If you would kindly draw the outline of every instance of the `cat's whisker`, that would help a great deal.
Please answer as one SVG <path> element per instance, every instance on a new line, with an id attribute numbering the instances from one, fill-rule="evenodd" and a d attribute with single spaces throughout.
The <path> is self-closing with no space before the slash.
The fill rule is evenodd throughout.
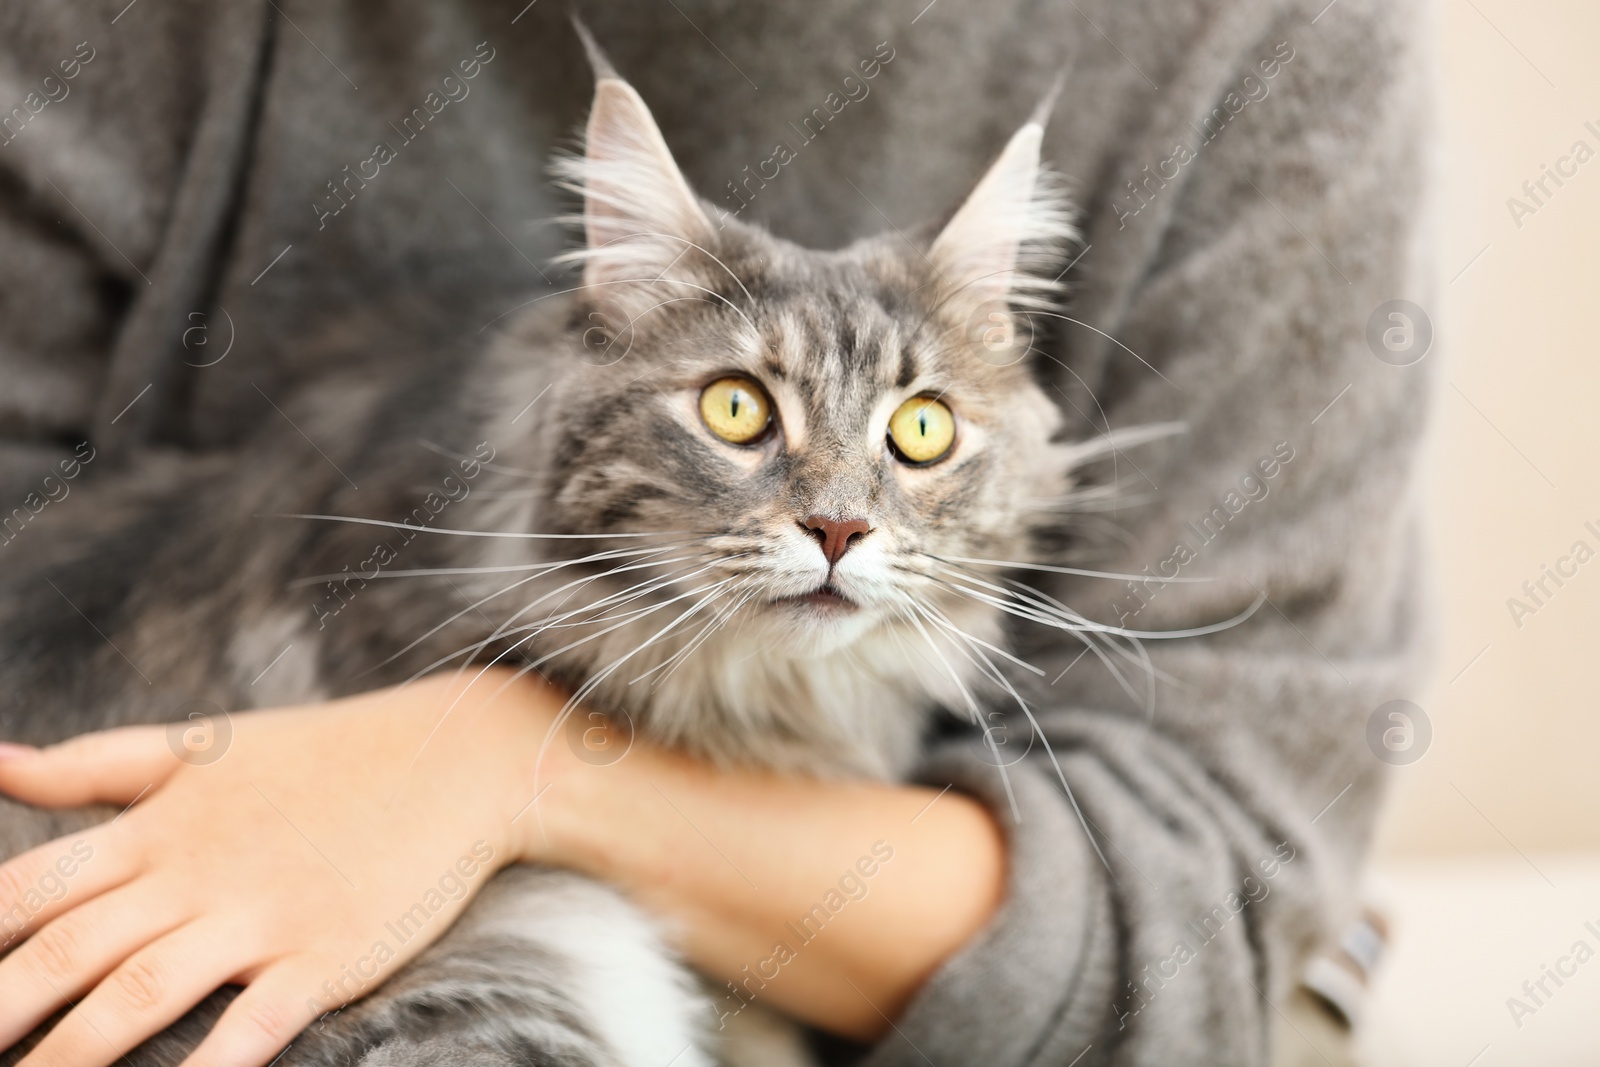
<path id="1" fill-rule="evenodd" d="M 637 564 L 615 568 L 597 575 L 585 576 L 537 599 L 516 612 L 486 638 L 451 655 L 443 663 L 469 650 L 476 655 L 495 641 L 520 633 L 526 635 L 490 661 L 490 667 L 563 620 L 592 611 L 619 597 L 635 599 L 677 582 L 691 578 L 712 568 L 715 563 L 703 565 L 685 577 L 680 571 L 693 569 L 695 564 L 664 576 L 652 577 L 594 603 L 584 605 L 560 616 L 546 616 L 545 620 L 513 628 L 510 624 L 540 602 L 570 586 L 581 586 L 622 571 L 647 566 L 665 565 L 663 563 L 643 565 Z M 457 675 L 462 674 L 471 663 L 470 656 L 458 670 Z M 700 559 L 703 554 L 679 559 Z M 412 678 L 420 676 L 434 667 L 429 667 Z M 648 609 L 641 609 L 642 614 L 649 614 Z M 578 591 L 574 587 L 569 597 Z M 629 619 L 637 616 L 630 613 Z"/>
<path id="2" fill-rule="evenodd" d="M 949 590 L 975 599 L 1021 618 L 1075 633 L 1098 633 L 1098 624 L 1081 625 L 1075 618 L 1063 616 L 1058 612 L 1031 604 L 1010 590 L 993 586 L 952 569 L 946 572 L 960 582 L 936 575 L 927 575 L 928 579 Z M 989 591 L 972 586 L 987 586 Z M 959 582 L 974 583 L 968 586 Z"/>
<path id="3" fill-rule="evenodd" d="M 533 781 L 533 791 L 536 798 L 539 792 L 539 780 L 544 758 L 555 737 L 561 730 L 577 705 L 623 665 L 635 656 L 649 648 L 709 601 L 718 590 L 734 580 L 729 578 L 675 598 L 656 607 L 664 608 L 675 602 L 700 593 L 707 594 L 632 650 L 620 657 L 602 670 L 594 673 L 572 694 L 552 721 L 535 759 Z M 551 658 L 546 657 L 531 662 L 513 676 L 513 680 Z"/>
<path id="4" fill-rule="evenodd" d="M 618 574 L 682 563 L 692 567 L 702 560 L 712 558 L 705 550 L 690 547 L 695 542 L 681 542 L 665 549 L 666 552 L 685 552 L 666 559 L 650 559 L 662 552 L 652 552 L 640 559 L 623 563 L 596 573 L 580 575 L 523 605 L 504 620 L 496 631 L 497 636 L 533 608 L 555 596 L 566 593 L 546 614 L 558 611 L 564 604 L 586 586 Z M 664 579 L 667 575 L 657 575 L 616 592 L 601 601 L 588 604 L 590 608 L 599 607 L 608 600 L 623 595 L 648 583 Z"/>
<path id="5" fill-rule="evenodd" d="M 566 620 L 582 614 L 604 609 L 600 614 L 587 619 L 578 625 L 590 624 L 617 617 L 609 613 L 615 608 L 675 583 L 690 580 L 707 571 L 717 569 L 727 558 L 698 553 L 691 557 L 679 557 L 690 562 L 688 566 L 667 574 L 653 577 L 558 616 L 547 615 L 545 621 L 534 625 L 542 627 L 551 622 L 558 622 L 566 626 Z M 524 627 L 502 632 L 510 633 L 519 632 Z M 519 611 L 505 626 L 523 613 Z M 710 560 L 704 563 L 696 563 L 697 560 Z"/>
<path id="6" fill-rule="evenodd" d="M 1132 639 L 1146 640 L 1153 639 L 1166 640 L 1208 635 L 1238 626 L 1251 617 L 1265 601 L 1265 596 L 1259 594 L 1250 606 L 1239 614 L 1214 624 L 1178 630 L 1162 630 L 1143 631 L 1114 628 L 1104 631 Z M 1008 577 L 1006 581 L 1032 597 L 1041 598 L 1056 610 L 1070 614 L 1075 618 L 1084 618 L 1055 598 L 1034 587 Z"/>
<path id="7" fill-rule="evenodd" d="M 1019 658 L 1011 653 L 961 629 L 943 612 L 931 604 L 921 604 L 921 608 L 935 616 L 945 628 L 967 640 L 981 646 L 990 652 L 994 653 L 1037 676 L 1043 677 L 1046 672 L 1040 668 Z"/>
<path id="8" fill-rule="evenodd" d="M 924 638 L 940 665 L 961 694 L 973 724 L 981 727 L 983 722 L 980 705 L 962 677 L 953 667 L 923 623 L 924 609 L 913 597 L 906 597 L 898 609 L 898 616 L 912 624 Z"/>
<path id="9" fill-rule="evenodd" d="M 406 685 L 456 658 L 467 655 L 455 676 L 460 677 L 476 655 L 509 632 L 521 632 L 525 628 L 508 631 L 510 624 L 543 601 L 570 589 L 568 596 L 574 595 L 582 586 L 621 572 L 664 566 L 677 562 L 705 558 L 702 552 L 670 560 L 632 562 L 618 565 L 596 574 L 582 576 L 572 580 L 525 605 L 486 637 L 438 659 L 421 669 L 406 680 Z M 512 589 L 544 576 L 540 573 L 521 580 L 465 609 L 439 624 L 395 655 L 399 655 L 483 603 Z M 661 575 L 629 587 L 624 593 L 659 580 Z M 652 550 L 651 555 L 671 549 Z"/>
<path id="10" fill-rule="evenodd" d="M 536 579 L 558 570 L 602 560 L 621 559 L 627 561 L 593 574 L 581 575 L 533 600 L 511 615 L 491 636 L 491 640 L 530 609 L 565 590 L 575 590 L 585 585 L 609 576 L 634 570 L 647 569 L 706 557 L 704 550 L 692 550 L 691 546 L 705 542 L 705 537 L 643 549 L 613 549 L 579 558 L 555 562 L 546 570 L 532 577 Z M 661 554 L 691 549 L 688 554 L 664 560 L 650 558 Z"/>
<path id="11" fill-rule="evenodd" d="M 1259 595 L 1249 608 L 1234 617 L 1217 623 L 1177 630 L 1159 631 L 1134 630 L 1091 620 L 1033 587 L 1006 578 L 1032 596 L 1045 599 L 1049 603 L 1040 607 L 1077 629 L 1141 640 L 1173 640 L 1212 634 L 1234 627 L 1249 619 L 1265 600 Z M 947 572 L 966 581 L 989 589 L 1003 596 L 1017 594 L 986 581 L 969 572 L 953 566 L 947 566 Z M 1212 579 L 1192 579 L 1198 581 Z"/>
<path id="12" fill-rule="evenodd" d="M 717 608 L 695 633 L 670 656 L 628 681 L 627 685 L 631 686 L 657 672 L 665 669 L 669 675 L 672 664 L 680 662 L 697 647 L 702 639 L 711 632 L 716 623 L 728 606 L 724 604 L 722 608 Z M 736 583 L 732 588 L 721 591 L 707 603 L 712 604 L 739 593 L 741 586 Z M 657 686 L 652 682 L 652 690 Z"/>
<path id="13" fill-rule="evenodd" d="M 1050 625 L 1078 632 L 1100 634 L 1115 633 L 1115 629 L 1093 621 L 1033 588 L 1015 580 L 1004 578 L 1010 588 L 986 581 L 961 568 L 946 566 L 945 573 L 971 585 L 978 586 L 989 592 L 983 594 L 967 586 L 957 585 L 937 579 L 946 587 L 992 602 L 996 606 L 1008 609 L 1022 607 L 1030 613 L 1028 617 L 1035 617 L 1034 612 L 1045 617 L 1037 620 Z"/>
<path id="14" fill-rule="evenodd" d="M 442 621 L 364 673 L 368 673 L 390 663 L 455 621 L 492 600 L 521 586 L 545 576 L 551 571 L 544 571 L 524 578 L 480 599 Z M 642 554 L 647 560 L 649 556 L 675 550 L 671 546 L 657 546 L 645 549 L 615 549 L 576 559 L 561 561 L 552 570 L 608 558 L 629 557 Z M 635 563 L 624 567 L 612 568 L 599 575 L 585 577 L 591 580 L 616 571 L 648 566 L 648 563 Z M 456 657 L 457 652 L 425 669 L 424 673 Z M 422 675 L 413 676 L 408 682 Z"/>
<path id="15" fill-rule="evenodd" d="M 973 666 L 1007 692 L 1023 711 L 1029 720 L 1031 728 L 1044 744 L 1064 788 L 1071 792 L 1048 740 L 1025 701 L 999 668 L 972 641 L 971 637 L 941 618 L 942 614 L 929 606 L 912 601 L 912 608 L 925 618 L 969 647 L 962 649 L 959 644 L 954 646 Z M 999 768 L 1003 771 L 1006 766 L 989 732 L 985 727 L 984 734 Z M 1078 815 L 1086 834 L 1095 843 L 1080 810 Z M 1106 862 L 1102 853 L 1101 862 Z"/>
<path id="16" fill-rule="evenodd" d="M 1014 616 L 1066 631 L 1085 644 L 1112 676 L 1127 695 L 1142 706 L 1148 706 L 1152 698 L 1137 692 L 1101 647 L 1101 641 L 1114 653 L 1136 663 L 1140 661 L 1107 636 L 1097 625 L 1082 626 L 1075 618 L 1064 618 L 1026 603 L 1021 604 L 967 587 L 933 578 L 942 586 L 955 592 L 962 593 Z M 1147 660 L 1139 665 L 1149 667 Z"/>
<path id="17" fill-rule="evenodd" d="M 1137 638 L 1128 638 L 1139 651 L 1137 656 L 1125 650 L 1113 635 L 1095 625 L 1084 625 L 1088 621 L 1075 613 L 1056 609 L 1018 593 L 1001 590 L 1002 596 L 992 596 L 963 586 L 942 582 L 946 587 L 992 605 L 1010 614 L 1068 632 L 1089 646 L 1128 695 L 1142 705 L 1149 706 L 1154 697 L 1137 694 L 1116 666 L 1102 652 L 1101 643 L 1112 652 L 1149 673 L 1154 671 Z M 1017 600 L 1008 600 L 1003 597 L 1007 592 Z M 1163 674 L 1161 681 L 1171 681 Z"/>
<path id="18" fill-rule="evenodd" d="M 908 639 L 901 627 L 897 626 L 886 627 L 886 632 L 897 645 L 902 652 L 915 655 L 932 670 L 939 671 L 939 665 L 930 660 L 922 648 Z M 894 619 L 899 620 L 905 617 L 904 609 L 896 608 Z"/>
<path id="19" fill-rule="evenodd" d="M 569 566 L 610 558 L 622 552 L 632 555 L 646 554 L 671 549 L 663 548 L 616 550 L 574 559 L 494 566 L 422 568 L 398 570 L 380 570 L 371 575 L 360 575 L 362 581 L 401 577 L 414 577 L 506 573 L 533 571 L 549 572 Z M 345 572 L 309 576 L 296 579 L 286 584 L 285 588 L 297 588 L 350 578 L 351 572 Z"/>
<path id="20" fill-rule="evenodd" d="M 1057 356 L 1048 352 L 1042 352 L 1044 357 L 1054 363 L 1072 377 L 1089 397 L 1100 417 L 1099 431 L 1110 448 L 1112 464 L 1112 488 L 1111 497 L 1113 501 L 1120 499 L 1117 489 L 1121 484 L 1121 473 L 1118 466 L 1118 459 L 1124 459 L 1155 489 L 1154 483 L 1149 480 L 1132 460 L 1123 455 L 1115 439 L 1115 434 L 1105 409 L 1098 396 L 1078 372 Z M 1094 426 L 1094 422 L 1067 394 L 1058 383 L 1052 387 L 1089 425 Z M 1136 500 L 1130 502 L 1130 506 L 1137 504 Z M 1110 508 L 1115 511 L 1115 502 Z"/>
<path id="21" fill-rule="evenodd" d="M 1147 718 L 1153 722 L 1155 709 L 1155 682 L 1159 681 L 1174 686 L 1182 686 L 1180 681 L 1155 667 L 1140 636 L 1121 635 L 1137 653 L 1138 664 L 1149 681 L 1146 703 Z M 1082 617 L 1055 598 L 1034 587 L 1007 576 L 1006 582 L 1013 587 L 1017 595 L 1029 602 L 1039 604 L 1046 610 L 1055 610 L 1074 617 Z M 1128 659 L 1113 635 L 1103 635 L 1101 639 Z"/>
<path id="22" fill-rule="evenodd" d="M 543 576 L 543 574 L 534 574 L 509 584 L 454 613 L 362 673 L 359 677 L 377 670 L 395 661 L 443 629 L 492 600 Z M 401 683 L 404 687 L 467 652 L 474 652 L 487 644 L 487 640 L 460 649 L 436 660 L 418 671 Z"/>
<path id="23" fill-rule="evenodd" d="M 759 581 L 750 594 L 750 599 L 769 590 L 773 584 L 769 579 L 765 581 Z M 747 613 L 740 617 L 738 628 L 733 632 L 736 639 L 742 635 L 746 626 L 755 613 Z"/>
<path id="24" fill-rule="evenodd" d="M 558 656 L 609 633 L 628 624 L 629 620 L 617 623 L 598 632 L 568 644 L 550 653 L 522 664 L 495 694 L 503 693 L 509 685 Z M 492 667 L 526 641 L 532 640 L 535 635 L 530 635 L 484 665 L 446 709 L 425 740 L 413 760 L 413 765 L 458 704 Z M 709 589 L 713 590 L 734 579 L 725 579 L 720 583 L 684 594 L 653 606 L 648 614 L 665 608 L 676 602 Z M 548 736 L 545 744 L 541 748 L 535 766 L 535 791 L 537 792 L 538 767 L 548 746 Z M 577 699 L 575 696 L 558 717 L 561 722 Z M 589 691 L 595 679 L 591 678 L 579 692 Z"/>
<path id="25" fill-rule="evenodd" d="M 900 616 L 912 624 L 923 638 L 936 659 L 958 691 L 966 705 L 973 724 L 978 727 L 996 762 L 1014 821 L 1021 822 L 1021 812 L 1005 765 L 992 735 L 987 729 L 977 700 L 963 678 L 950 662 L 924 624 L 915 601 L 908 598 L 903 606 L 911 611 L 900 610 Z"/>
<path id="26" fill-rule="evenodd" d="M 592 626 L 599 623 L 632 619 L 648 613 L 649 605 L 617 614 L 615 609 L 677 583 L 688 580 L 715 568 L 715 562 L 690 570 L 689 574 L 675 573 L 638 584 L 593 604 L 582 605 L 558 615 L 551 614 L 538 621 L 503 630 L 499 636 L 504 637 L 531 631 L 536 634 L 559 629 L 572 629 Z M 617 596 L 625 599 L 611 603 Z"/>
<path id="27" fill-rule="evenodd" d="M 445 710 L 418 749 L 408 769 L 408 773 L 416 764 L 428 746 L 461 701 L 492 667 L 522 644 L 533 639 L 536 634 L 531 634 L 484 665 L 474 677 L 463 687 L 458 695 Z M 624 621 L 583 639 L 573 642 L 551 654 L 528 662 L 521 667 L 497 690 L 495 695 L 502 693 L 516 680 L 537 669 L 555 656 L 602 636 L 626 624 Z M 541 747 L 539 756 L 535 766 L 535 783 L 537 791 L 538 766 L 548 745 Z M 682 596 L 655 606 L 654 610 L 663 609 Z M 462 669 L 455 676 L 459 678 L 466 668 L 464 664 Z M 733 580 L 725 578 L 724 583 Z M 569 701 L 569 708 L 573 701 Z"/>
<path id="28" fill-rule="evenodd" d="M 531 661 L 531 665 L 536 668 L 572 650 L 615 631 L 635 621 L 700 593 L 718 589 L 737 579 L 730 577 L 697 589 L 689 590 L 643 609 L 594 633 L 570 642 Z M 542 631 L 536 631 L 519 641 L 514 648 L 526 643 Z M 496 657 L 496 661 L 511 651 Z"/>
<path id="29" fill-rule="evenodd" d="M 764 642 L 754 647 L 733 662 L 742 664 L 752 659 L 759 660 L 785 641 L 787 636 L 782 629 L 774 628 L 773 632 Z M 769 577 L 766 581 L 760 581 L 752 593 L 752 597 L 770 592 L 775 585 Z M 746 625 L 756 613 L 747 613 L 740 619 L 739 629 L 735 631 L 736 635 L 742 634 Z"/>
<path id="30" fill-rule="evenodd" d="M 719 620 L 731 605 L 725 604 L 721 608 L 716 608 L 711 615 L 700 627 L 679 649 L 666 659 L 626 683 L 631 686 L 656 671 L 665 669 L 666 673 L 652 685 L 652 689 L 656 688 L 660 681 L 672 673 L 676 664 L 681 664 L 714 631 Z M 742 584 L 737 583 L 730 588 L 719 591 L 716 595 L 696 606 L 695 614 L 707 607 L 711 607 L 731 596 L 736 596 L 742 588 Z M 736 607 L 740 601 L 735 601 L 731 606 Z"/>
<path id="31" fill-rule="evenodd" d="M 723 627 L 729 619 L 756 595 L 759 590 L 752 590 L 745 593 L 737 600 L 721 609 L 701 630 L 692 641 L 662 664 L 669 667 L 665 673 L 652 684 L 651 689 L 657 688 L 662 684 L 707 640 Z M 736 585 L 725 594 L 732 595 L 739 593 L 741 586 Z M 650 671 L 629 682 L 630 686 L 647 675 Z"/>
<path id="32" fill-rule="evenodd" d="M 1023 611 L 1006 599 L 994 598 L 965 587 L 949 585 L 953 589 L 992 604 L 1009 613 L 1067 631 L 1085 643 L 1125 693 L 1143 708 L 1147 721 L 1154 721 L 1157 681 L 1178 687 L 1183 683 L 1155 667 L 1138 631 L 1120 632 L 1115 628 L 1108 629 L 1091 621 L 1042 591 L 1011 578 L 1004 579 L 1013 589 L 1006 590 L 967 576 L 958 575 L 1022 602 Z M 1142 694 L 1102 650 L 1103 646 L 1140 671 L 1147 682 Z M 1126 639 L 1132 651 L 1124 648 L 1119 639 Z"/>
<path id="33" fill-rule="evenodd" d="M 1151 364 L 1129 347 L 1111 335 L 1085 322 L 1058 312 L 1042 309 L 1034 309 L 1035 313 L 1062 320 L 1083 327 L 1105 338 L 1126 352 L 1174 389 L 1179 388 L 1157 368 Z"/>
<path id="34" fill-rule="evenodd" d="M 359 517 L 309 513 L 262 513 L 258 518 L 292 518 L 340 522 L 408 530 L 416 533 L 510 539 L 557 540 L 593 540 L 626 539 L 689 535 L 715 537 L 715 532 L 683 530 L 649 532 L 554 533 L 475 531 L 436 527 L 417 526 L 399 522 Z"/>
<path id="35" fill-rule="evenodd" d="M 1138 581 L 1148 580 L 1151 576 L 1143 574 L 1114 572 L 1025 562 L 956 556 L 940 556 L 929 553 L 922 554 L 943 564 L 961 564 L 1043 572 L 1090 577 Z M 1162 578 L 1161 582 L 1188 583 L 1208 583 L 1218 580 L 1210 576 Z"/>
<path id="36" fill-rule="evenodd" d="M 1158 681 L 1174 687 L 1183 687 L 1179 680 L 1155 667 L 1144 641 L 1138 636 L 1121 635 L 1137 655 L 1137 665 L 1142 671 L 1147 681 L 1146 693 L 1144 703 L 1147 723 L 1154 723 L 1156 699 L 1156 685 Z M 1030 602 L 1040 604 L 1045 608 L 1076 615 L 1057 599 L 1042 591 L 1008 577 L 1007 582 L 1018 590 L 1017 595 Z M 1133 659 L 1130 655 L 1124 652 L 1117 640 L 1117 635 L 1101 635 L 1102 640 L 1126 659 Z"/>
<path id="37" fill-rule="evenodd" d="M 1031 729 L 1042 744 L 1060 783 L 1069 800 L 1086 836 L 1108 874 L 1115 880 L 1115 873 L 1101 849 L 1065 775 L 1059 759 L 1047 735 L 1027 702 L 998 668 L 988 658 L 982 650 L 968 642 L 969 660 L 978 666 L 980 660 L 988 669 L 988 674 L 1006 690 L 1028 721 Z M 966 642 L 966 636 L 954 630 L 952 635 Z M 992 745 L 991 749 L 999 762 L 997 745 Z M 938 622 L 934 617 L 929 616 L 930 621 Z M 958 651 L 964 651 L 957 645 Z"/>
<path id="38" fill-rule="evenodd" d="M 1093 402 L 1096 410 L 1099 414 L 1102 427 L 1101 432 L 1109 436 L 1113 432 L 1108 415 L 1096 392 L 1083 377 L 1064 360 L 1053 354 L 1046 352 L 1044 356 L 1073 378 Z M 1084 414 L 1059 386 L 1055 384 L 1054 389 L 1093 427 L 1094 422 Z"/>
<path id="39" fill-rule="evenodd" d="M 695 605 L 681 614 L 669 625 L 626 656 L 624 660 L 635 655 L 713 599 L 713 595 L 735 580 L 728 578 L 691 590 L 655 605 L 641 615 L 648 615 L 686 599 L 705 594 Z M 564 653 L 616 630 L 635 620 L 629 619 L 606 628 L 597 633 L 570 643 L 529 663 L 537 668 Z M 592 677 L 585 682 L 583 692 L 589 691 L 620 664 L 621 660 L 606 671 Z"/>
<path id="40" fill-rule="evenodd" d="M 978 649 L 974 646 L 972 637 L 950 623 L 948 619 L 927 604 L 919 602 L 917 609 L 924 619 L 950 635 L 968 645 L 966 650 L 959 650 L 973 665 L 981 675 L 993 681 L 997 687 L 1005 688 L 1009 682 L 994 662 L 985 655 L 975 659 Z"/>

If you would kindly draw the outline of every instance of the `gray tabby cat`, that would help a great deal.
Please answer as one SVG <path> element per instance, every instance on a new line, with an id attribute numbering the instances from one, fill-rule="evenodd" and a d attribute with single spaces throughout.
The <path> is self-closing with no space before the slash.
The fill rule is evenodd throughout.
<path id="1" fill-rule="evenodd" d="M 1112 446 L 1058 441 L 1058 412 L 1030 375 L 1026 311 L 1047 308 L 1055 291 L 1046 269 L 1074 235 L 1038 170 L 1043 118 L 1028 122 L 933 239 L 893 232 L 832 252 L 808 251 L 709 210 L 688 188 L 640 96 L 601 62 L 584 157 L 559 163 L 560 176 L 585 198 L 581 286 L 532 301 L 480 360 L 417 381 L 330 383 L 288 411 L 331 462 L 307 461 L 303 441 L 270 431 L 232 460 L 153 457 L 84 493 L 64 522 L 16 547 L 0 588 L 0 737 L 39 744 L 110 725 L 178 719 L 187 700 L 233 708 L 311 702 L 401 681 L 425 671 L 497 659 L 546 672 L 591 705 L 630 717 L 644 737 L 713 758 L 829 775 L 902 776 L 941 708 L 976 721 L 985 702 L 1021 698 L 1003 670 L 1007 613 L 1084 634 L 1085 621 L 984 561 L 1043 561 L 1075 467 Z M 438 944 L 375 993 L 305 1031 L 282 1064 L 520 1063 L 691 1067 L 719 1057 L 714 1015 L 644 917 L 610 890 L 569 874 L 516 867 L 498 875 Z M 0 802 L 0 857 L 106 817 L 105 811 L 43 813 Z M 176 1063 L 227 1004 L 224 990 L 130 1057 L 138 1065 Z"/>

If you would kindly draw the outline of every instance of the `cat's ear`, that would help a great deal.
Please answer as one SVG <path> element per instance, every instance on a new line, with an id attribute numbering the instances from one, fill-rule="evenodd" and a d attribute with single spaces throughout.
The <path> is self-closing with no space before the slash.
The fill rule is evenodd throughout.
<path id="1" fill-rule="evenodd" d="M 932 244 L 930 258 L 948 289 L 962 301 L 979 307 L 998 306 L 1035 307 L 1048 305 L 1056 287 L 1054 280 L 1038 273 L 1058 258 L 1063 247 L 1077 238 L 1066 204 L 1041 168 L 1040 155 L 1046 109 L 1043 105 L 1031 120 L 1017 131 Z"/>
<path id="2" fill-rule="evenodd" d="M 584 227 L 588 246 L 582 254 L 585 284 L 654 278 L 682 255 L 689 242 L 705 244 L 713 229 L 674 160 L 646 104 L 635 89 L 619 77 L 580 26 L 597 78 L 594 100 L 586 130 L 585 154 L 560 164 L 561 177 L 584 196 Z"/>

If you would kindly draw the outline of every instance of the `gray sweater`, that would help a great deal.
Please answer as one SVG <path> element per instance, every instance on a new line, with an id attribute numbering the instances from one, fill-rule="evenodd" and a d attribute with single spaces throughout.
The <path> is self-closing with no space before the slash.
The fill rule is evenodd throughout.
<path id="1" fill-rule="evenodd" d="M 1008 897 L 992 925 L 934 975 L 865 1064 L 1258 1064 L 1308 954 L 1347 921 L 1385 770 L 1365 741 L 1368 716 L 1383 700 L 1410 695 L 1419 635 L 1411 479 L 1431 360 L 1404 367 L 1375 357 L 1369 321 L 1387 300 L 1430 301 L 1416 239 L 1425 161 L 1426 60 L 1412 3 L 1111 0 L 763 4 L 678 0 L 670 4 L 578 6 L 619 69 L 649 101 L 691 182 L 715 202 L 803 243 L 826 248 L 946 212 L 1059 74 L 1064 80 L 1044 148 L 1079 206 L 1087 246 L 1070 270 L 1075 305 L 1042 365 L 1079 433 L 1177 419 L 1187 435 L 1117 456 L 1117 509 L 1072 519 L 1100 565 L 1153 576 L 1145 582 L 1060 577 L 1049 591 L 1099 620 L 1141 630 L 1176 630 L 1226 619 L 1266 597 L 1249 623 L 1204 639 L 1148 642 L 1157 684 L 1135 669 L 1124 680 L 1061 640 L 1025 650 L 1048 671 L 1040 719 L 1051 745 L 1001 737 L 1006 773 L 974 738 L 952 735 L 932 744 L 921 776 L 991 803 L 1010 837 Z M 96 451 L 88 476 L 114 477 L 119 461 L 153 445 L 226 450 L 300 392 L 456 358 L 482 344 L 484 325 L 548 285 L 540 267 L 565 239 L 548 220 L 564 207 L 543 170 L 553 148 L 572 145 L 592 84 L 561 5 L 492 0 L 452 3 L 283 0 L 78 0 L 0 8 L 0 514 L 10 514 L 84 437 Z"/>

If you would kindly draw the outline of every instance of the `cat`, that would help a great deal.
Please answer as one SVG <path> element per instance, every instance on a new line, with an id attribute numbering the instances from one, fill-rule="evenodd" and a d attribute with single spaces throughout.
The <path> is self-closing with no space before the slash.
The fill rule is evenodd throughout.
<path id="1" fill-rule="evenodd" d="M 940 715 L 978 722 L 993 701 L 1022 698 L 1003 670 L 1009 617 L 1080 631 L 1084 621 L 1056 602 L 1006 581 L 997 561 L 1052 563 L 1059 512 L 1083 464 L 1136 439 L 1073 441 L 1033 373 L 1028 315 L 1058 301 L 1054 269 L 1075 237 L 1064 200 L 1039 165 L 1044 112 L 1024 123 L 941 229 L 871 236 L 839 251 L 810 251 L 712 211 L 690 190 L 640 95 L 595 52 L 597 82 L 582 155 L 557 162 L 557 178 L 582 199 L 581 283 L 518 308 L 478 360 L 396 383 L 333 383 L 289 408 L 296 431 L 319 443 L 328 463 L 307 462 L 302 440 L 269 429 L 234 458 L 157 455 L 84 489 L 76 511 L 56 523 L 0 581 L 0 736 L 37 745 L 113 724 L 173 721 L 194 700 L 229 709 L 312 702 L 403 681 L 427 671 L 498 661 L 541 671 L 651 740 L 713 760 L 813 774 L 895 779 L 906 774 Z M 736 1055 L 714 1035 L 716 1016 L 648 921 L 614 891 L 567 873 L 516 866 L 498 874 L 443 939 L 374 993 L 308 1028 L 281 1064 L 530 1063 L 689 1067 Z M 0 857 L 106 817 L 106 811 L 46 812 L 0 803 Z M 128 1057 L 134 1065 L 177 1063 L 233 995 L 225 989 Z M 43 1029 L 0 1059 L 15 1062 Z"/>

